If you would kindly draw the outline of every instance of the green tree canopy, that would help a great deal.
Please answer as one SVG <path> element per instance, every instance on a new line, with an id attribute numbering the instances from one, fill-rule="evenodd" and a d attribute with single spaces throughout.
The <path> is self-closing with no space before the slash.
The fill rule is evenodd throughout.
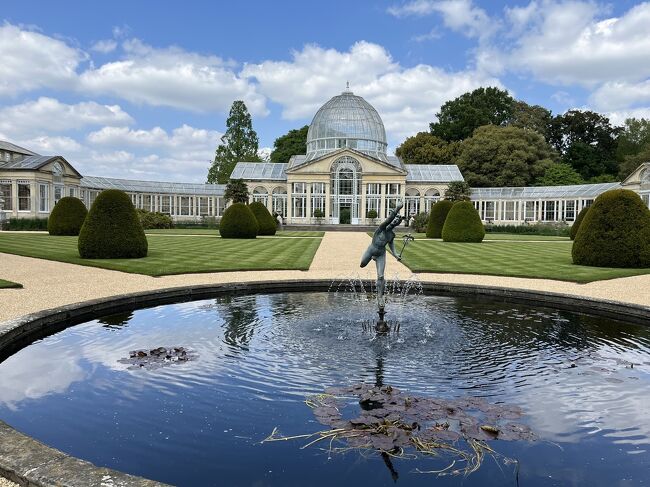
<path id="1" fill-rule="evenodd" d="M 584 181 L 580 174 L 575 171 L 571 166 L 565 163 L 554 163 L 548 167 L 541 177 L 536 180 L 534 184 L 537 186 L 551 186 L 570 185 L 583 184 Z"/>
<path id="2" fill-rule="evenodd" d="M 455 164 L 455 161 L 459 154 L 460 146 L 458 142 L 448 142 L 438 137 L 427 132 L 420 132 L 414 136 L 408 137 L 396 150 L 396 155 L 400 157 L 405 164 Z"/>
<path id="3" fill-rule="evenodd" d="M 252 120 L 244 101 L 238 100 L 232 104 L 226 124 L 226 132 L 221 138 L 221 142 L 216 149 L 215 158 L 208 172 L 207 183 L 226 184 L 237 162 L 243 161 L 254 162 L 259 162 L 258 150 L 259 148 L 258 137 L 252 126 Z"/>
<path id="4" fill-rule="evenodd" d="M 608 118 L 595 112 L 589 111 L 571 110 L 564 114 L 554 117 L 550 126 L 548 139 L 551 144 L 562 156 L 562 161 L 572 166 L 583 178 L 587 179 L 604 174 L 618 174 L 618 163 L 616 155 L 617 143 L 617 138 L 622 129 L 616 127 L 612 127 Z"/>
<path id="5" fill-rule="evenodd" d="M 522 101 L 515 100 L 513 103 L 513 112 L 509 125 L 516 127 L 534 131 L 539 133 L 545 137 L 547 137 L 552 118 L 551 112 L 547 109 L 538 105 L 530 105 Z"/>
<path id="6" fill-rule="evenodd" d="M 299 129 L 292 129 L 286 134 L 276 139 L 274 143 L 274 148 L 270 156 L 271 162 L 278 163 L 286 163 L 292 155 L 299 154 L 306 154 L 306 143 L 309 126 L 306 125 Z"/>
<path id="7" fill-rule="evenodd" d="M 629 155 L 625 157 L 620 166 L 620 174 L 621 179 L 625 179 L 629 175 L 642 164 L 646 162 L 650 162 L 650 143 L 642 148 L 637 154 L 633 155 Z"/>
<path id="8" fill-rule="evenodd" d="M 618 139 L 617 154 L 619 162 L 619 172 L 618 176 L 622 180 L 631 174 L 641 163 L 650 161 L 650 120 L 631 118 L 626 120 L 622 131 Z"/>
<path id="9" fill-rule="evenodd" d="M 224 194 L 225 201 L 231 201 L 234 203 L 248 203 L 249 197 L 249 191 L 247 186 L 245 182 L 241 179 L 234 179 L 228 181 Z"/>
<path id="10" fill-rule="evenodd" d="M 507 186 L 529 186 L 534 181 L 543 175 L 549 166 L 553 164 L 556 155 L 546 142 L 543 136 L 533 131 L 514 127 L 501 127 L 493 125 L 489 125 L 478 128 L 473 136 L 462 142 L 461 153 L 458 159 L 458 165 L 467 182 L 472 187 Z"/>
<path id="11" fill-rule="evenodd" d="M 514 110 L 514 100 L 506 91 L 493 87 L 479 88 L 471 92 L 466 93 L 453 100 L 447 101 L 436 115 L 437 121 L 430 124 L 430 133 L 447 141 L 460 141 L 472 136 L 474 130 L 481 126 L 490 124 L 499 126 L 508 124 L 512 118 Z"/>
<path id="12" fill-rule="evenodd" d="M 444 195 L 445 200 L 454 201 L 469 201 L 471 198 L 471 188 L 469 184 L 465 181 L 453 181 L 449 183 Z"/>

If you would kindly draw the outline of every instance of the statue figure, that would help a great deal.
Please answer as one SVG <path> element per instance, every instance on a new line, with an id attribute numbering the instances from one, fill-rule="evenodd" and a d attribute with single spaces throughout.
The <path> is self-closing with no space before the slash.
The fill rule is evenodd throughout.
<path id="1" fill-rule="evenodd" d="M 388 245 L 390 253 L 399 261 L 401 261 L 401 255 L 397 255 L 394 245 L 395 234 L 392 230 L 399 225 L 404 219 L 399 213 L 403 206 L 402 202 L 398 201 L 396 207 L 392 210 L 387 218 L 382 222 L 374 233 L 372 238 L 372 242 L 364 253 L 361 262 L 360 267 L 364 267 L 369 263 L 371 259 L 376 262 L 377 274 L 377 299 L 380 312 L 380 318 L 383 318 L 383 313 L 385 306 L 385 300 L 384 296 L 385 290 L 385 281 L 384 274 L 386 263 L 386 245 Z"/>

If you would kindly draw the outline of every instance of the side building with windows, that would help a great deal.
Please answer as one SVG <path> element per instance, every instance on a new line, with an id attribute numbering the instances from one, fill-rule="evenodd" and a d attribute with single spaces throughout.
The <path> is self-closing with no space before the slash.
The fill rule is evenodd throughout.
<path id="1" fill-rule="evenodd" d="M 222 215 L 225 208 L 225 185 L 145 181 L 87 176 L 82 176 L 63 156 L 43 156 L 24 148 L 8 142 L 0 141 L 0 220 L 11 218 L 46 218 L 58 200 L 65 196 L 72 196 L 81 199 L 89 209 L 98 194 L 105 189 L 120 189 L 129 194 L 136 208 L 168 214 L 178 221 L 199 221 L 207 217 L 218 218 Z"/>

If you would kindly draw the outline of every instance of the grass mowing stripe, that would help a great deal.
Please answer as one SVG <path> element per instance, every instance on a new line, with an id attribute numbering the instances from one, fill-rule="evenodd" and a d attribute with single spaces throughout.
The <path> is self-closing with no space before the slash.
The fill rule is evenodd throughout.
<path id="1" fill-rule="evenodd" d="M 269 239 L 237 240 L 200 238 L 192 239 L 172 239 L 165 237 L 149 236 L 149 255 L 141 259 L 81 259 L 77 252 L 77 237 L 53 237 L 41 234 L 0 234 L 0 252 L 10 253 L 26 256 L 155 276 L 186 273 L 249 270 L 308 270 L 321 241 L 317 238 Z"/>
<path id="2" fill-rule="evenodd" d="M 433 240 L 416 240 L 407 247 L 403 256 L 403 263 L 414 272 L 481 274 L 535 278 L 545 278 L 584 283 L 599 280 L 638 275 L 650 273 L 650 269 L 620 269 L 592 267 L 573 265 L 570 245 L 546 245 L 536 242 L 498 241 L 479 243 L 451 243 Z"/>

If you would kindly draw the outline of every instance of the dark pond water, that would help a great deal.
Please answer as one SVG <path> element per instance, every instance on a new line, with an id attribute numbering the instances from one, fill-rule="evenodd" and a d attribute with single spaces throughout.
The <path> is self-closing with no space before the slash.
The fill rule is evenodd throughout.
<path id="1" fill-rule="evenodd" d="M 543 308 L 449 297 L 415 296 L 389 304 L 390 317 L 402 323 L 400 336 L 376 339 L 362 331 L 361 322 L 373 315 L 373 304 L 342 293 L 297 293 L 232 297 L 163 306 L 107 317 L 71 328 L 34 343 L 0 364 L 0 419 L 50 445 L 94 463 L 177 485 L 280 486 L 393 485 L 396 472 L 398 485 L 533 486 L 562 485 L 647 485 L 650 481 L 650 329 L 606 319 Z M 537 441 L 487 441 L 498 456 L 486 455 L 479 470 L 468 476 L 443 476 L 416 472 L 444 468 L 455 458 L 443 452 L 439 458 L 392 459 L 393 475 L 380 455 L 366 451 L 328 454 L 326 441 L 301 450 L 307 440 L 261 443 L 276 427 L 284 435 L 310 434 L 324 429 L 305 402 L 306 396 L 323 392 L 327 387 L 358 383 L 390 385 L 415 396 L 443 399 L 481 397 L 492 403 L 520 406 L 525 415 L 516 421 L 533 429 Z M 196 360 L 155 369 L 131 369 L 121 361 L 133 350 L 159 347 L 182 346 L 199 354 Z M 358 403 L 349 398 L 346 408 L 353 414 Z M 466 449 L 468 445 L 461 438 L 456 447 Z"/>

